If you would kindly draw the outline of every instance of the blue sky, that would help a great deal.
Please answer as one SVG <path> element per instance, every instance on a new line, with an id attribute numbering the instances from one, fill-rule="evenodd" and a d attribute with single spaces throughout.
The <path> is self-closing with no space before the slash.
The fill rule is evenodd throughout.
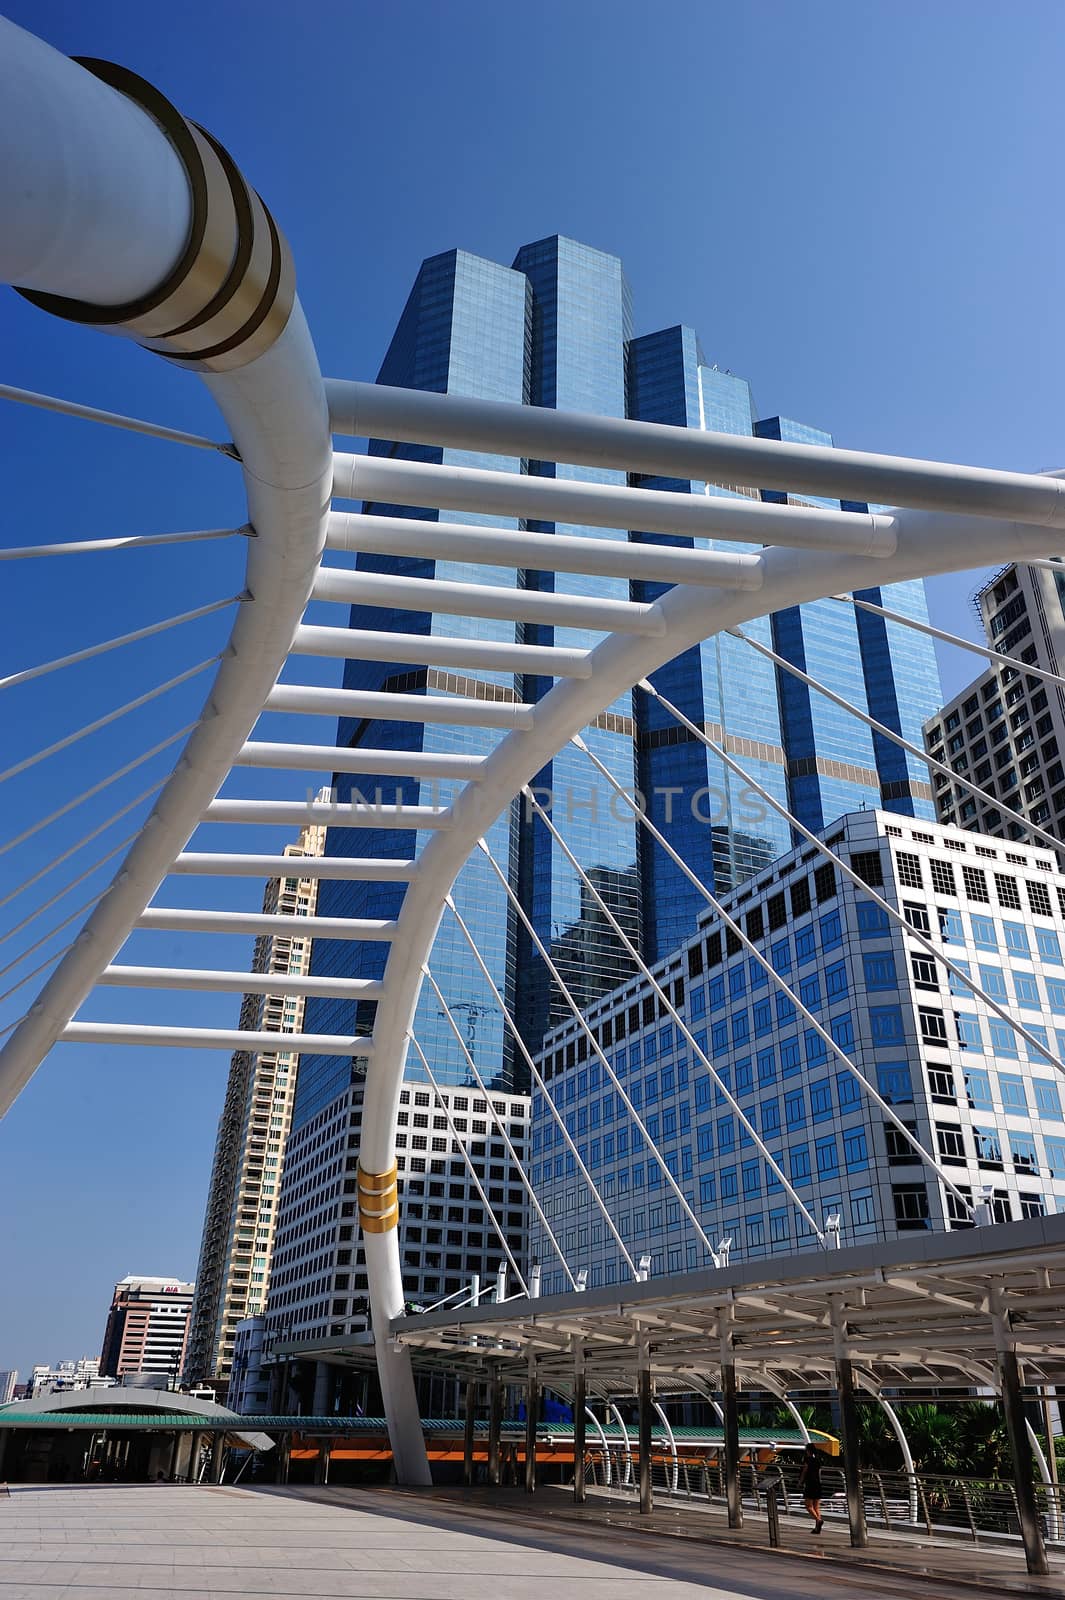
<path id="1" fill-rule="evenodd" d="M 531 9 L 478 0 L 282 4 L 277 0 L 190 0 L 178 9 L 108 0 L 16 0 L 7 13 L 67 52 L 115 59 L 142 73 L 224 141 L 269 202 L 293 246 L 302 298 L 327 374 L 372 377 L 421 258 L 456 245 L 509 263 L 519 244 L 559 231 L 622 255 L 633 286 L 638 333 L 684 320 L 699 329 L 709 359 L 751 378 L 758 408 L 830 428 L 841 445 L 1027 470 L 1060 466 L 1063 214 L 1055 202 L 1064 119 L 1059 75 L 1065 16 L 1056 0 L 1007 7 L 981 0 L 721 4 L 714 0 L 544 0 Z M 226 1059 L 206 1052 L 101 1051 L 59 1046 L 0 1129 L 1 1368 L 99 1351 L 111 1283 L 128 1271 L 192 1276 Z M 5 406 L 2 543 L 222 525 L 243 519 L 238 474 L 223 460 Z M 236 541 L 175 551 L 7 565 L 3 674 L 239 590 L 242 549 Z M 197 381 L 120 342 L 58 324 L 6 292 L 0 296 L 0 380 L 218 435 L 219 425 Z M 222 647 L 225 616 L 5 694 L 5 764 Z M 7 839 L 196 715 L 204 678 L 0 791 Z M 163 757 L 0 859 L 0 896 L 166 769 Z M 1 934 L 123 836 L 121 824 L 1 914 Z M 972 633 L 972 575 L 931 585 L 933 616 L 946 627 Z M 235 1001 L 194 1000 L 198 1020 L 234 1025 Z M 975 657 L 944 661 L 948 689 L 975 675 Z M 154 959 L 188 963 L 180 940 L 155 937 Z M 77 891 L 41 918 L 42 931 L 80 902 Z M 0 943 L 0 968 L 34 934 Z M 225 964 L 247 964 L 247 944 L 234 940 Z"/>

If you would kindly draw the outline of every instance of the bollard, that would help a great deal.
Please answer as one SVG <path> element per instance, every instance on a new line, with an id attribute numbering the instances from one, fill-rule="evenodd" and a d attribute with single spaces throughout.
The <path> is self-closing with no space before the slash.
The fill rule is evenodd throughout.
<path id="1" fill-rule="evenodd" d="M 766 1508 L 769 1543 L 771 1547 L 779 1547 L 781 1543 L 779 1509 L 779 1479 L 766 1485 Z"/>

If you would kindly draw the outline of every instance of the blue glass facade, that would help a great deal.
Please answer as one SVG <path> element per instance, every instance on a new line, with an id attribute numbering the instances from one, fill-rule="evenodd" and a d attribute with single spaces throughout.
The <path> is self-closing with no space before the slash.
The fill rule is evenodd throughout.
<path id="1" fill-rule="evenodd" d="M 817 430 L 779 419 L 759 421 L 748 383 L 708 363 L 693 329 L 679 326 L 634 338 L 629 290 L 618 258 L 566 238 L 552 237 L 521 248 L 510 268 L 455 250 L 424 262 L 379 373 L 379 382 L 767 437 L 829 440 Z M 814 828 L 865 802 L 930 815 L 930 798 L 904 756 L 818 696 L 801 689 L 735 638 L 714 638 L 686 653 L 655 675 L 660 690 L 739 758 L 765 787 Z M 730 890 L 777 858 L 791 843 L 787 827 L 763 802 L 644 696 L 624 695 L 587 733 L 588 742 L 619 783 L 643 792 L 649 812 L 694 870 L 721 893 Z M 682 875 L 622 812 L 583 756 L 567 750 L 539 775 L 537 785 L 553 793 L 556 820 L 585 869 L 650 960 L 675 947 L 690 933 L 702 903 Z M 750 623 L 747 630 L 920 743 L 920 722 L 939 706 L 940 692 L 931 643 L 827 602 Z M 582 1007 L 627 979 L 630 962 L 541 823 L 514 808 L 493 827 L 490 843 Z M 465 867 L 455 897 L 533 1049 L 567 1009 L 482 860 Z M 478 1065 L 488 1080 L 520 1086 L 500 1016 L 461 938 L 445 921 L 431 960 L 437 980 L 474 1039 Z M 616 580 L 359 555 L 360 569 L 627 598 L 630 587 Z M 356 606 L 352 626 L 586 647 L 597 637 L 579 632 Z M 346 747 L 488 752 L 502 735 L 492 730 L 341 721 L 337 742 Z M 348 687 L 432 694 L 471 694 L 473 678 L 412 666 L 350 661 L 343 680 Z M 373 453 L 612 483 L 626 482 L 622 473 L 370 441 Z M 402 904 L 403 886 L 323 883 L 319 911 L 326 916 L 393 916 Z M 352 1068 L 344 1061 L 304 1057 L 293 1116 L 297 1127 L 348 1086 Z M 423 996 L 416 1031 L 442 1080 L 462 1083 L 465 1063 L 433 997 Z M 319 940 L 313 957 L 316 972 L 379 977 L 387 947 Z M 420 842 L 411 832 L 331 829 L 326 853 L 411 856 Z M 400 794 L 407 803 L 447 801 L 448 786 L 342 776 L 335 781 L 339 798 Z M 311 999 L 305 1022 L 310 1032 L 372 1028 L 373 1008 Z M 490 694 L 534 702 L 550 689 L 549 680 L 477 673 Z M 757 497 L 757 491 L 733 485 L 643 478 L 641 484 L 706 495 Z M 528 524 L 537 531 L 662 541 L 662 536 L 627 530 Z M 375 514 L 500 523 L 463 514 L 373 505 Z M 885 602 L 922 615 L 920 584 L 884 591 Z M 654 598 L 655 586 L 635 584 L 632 598 Z"/>

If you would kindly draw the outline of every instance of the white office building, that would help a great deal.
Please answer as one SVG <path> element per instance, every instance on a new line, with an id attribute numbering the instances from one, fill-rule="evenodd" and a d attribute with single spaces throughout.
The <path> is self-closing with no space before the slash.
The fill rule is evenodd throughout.
<path id="1" fill-rule="evenodd" d="M 794 850 L 722 902 L 754 945 L 938 1164 L 939 1174 L 923 1163 L 906 1138 L 734 933 L 709 915 L 692 938 L 652 970 L 717 1074 L 716 1081 L 644 979 L 634 979 L 587 1010 L 596 1039 L 712 1244 L 731 1239 L 732 1261 L 812 1248 L 811 1225 L 755 1143 L 754 1130 L 819 1228 L 836 1217 L 843 1245 L 911 1231 L 971 1226 L 973 1205 L 997 1221 L 1065 1209 L 1065 1128 L 1061 1069 L 1048 1058 L 1065 1056 L 1065 884 L 1050 853 L 873 810 L 849 814 L 825 832 L 826 842 L 906 920 L 904 929 L 810 845 Z M 572 1021 L 549 1034 L 540 1060 L 547 1086 L 634 1261 L 648 1255 L 654 1275 L 707 1264 L 707 1251 L 582 1029 Z M 541 1094 L 533 1096 L 530 1160 L 533 1182 L 572 1269 L 586 1269 L 591 1286 L 626 1279 L 630 1271 Z M 1028 1041 L 921 946 L 921 933 L 1024 1026 Z M 533 1219 L 531 1254 L 543 1264 L 545 1293 L 567 1285 L 542 1227 Z M 741 1116 L 727 1102 L 721 1085 L 735 1095 Z"/>

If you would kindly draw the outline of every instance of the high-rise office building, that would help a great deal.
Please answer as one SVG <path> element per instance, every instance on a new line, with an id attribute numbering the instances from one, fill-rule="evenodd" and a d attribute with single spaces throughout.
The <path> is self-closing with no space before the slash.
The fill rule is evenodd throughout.
<path id="1" fill-rule="evenodd" d="M 795 848 L 723 902 L 765 959 L 940 1167 L 939 1176 L 730 929 L 711 915 L 652 971 L 721 1081 L 715 1080 L 645 978 L 633 978 L 586 1014 L 600 1047 L 713 1245 L 730 1239 L 732 1261 L 814 1248 L 813 1229 L 753 1140 L 752 1128 L 820 1229 L 832 1221 L 844 1245 L 972 1225 L 972 1207 L 985 1206 L 989 1220 L 1008 1221 L 1065 1210 L 1065 1120 L 1059 1076 L 1049 1057 L 1065 1051 L 1065 927 L 1065 882 L 1049 852 L 1010 846 L 872 809 L 843 817 L 827 831 L 829 845 L 906 920 L 903 928 L 811 846 Z M 583 1030 L 572 1020 L 548 1035 L 540 1062 L 553 1102 L 562 1109 L 601 1198 L 635 1263 L 647 1256 L 654 1276 L 708 1265 L 706 1250 Z M 533 1096 L 530 1174 L 572 1271 L 587 1270 L 592 1287 L 629 1277 L 620 1248 L 558 1131 L 542 1093 Z M 928 953 L 921 934 L 1017 1017 L 1033 1039 L 1027 1040 Z M 545 1293 L 562 1291 L 566 1279 L 543 1229 L 532 1220 L 529 1252 L 543 1263 Z"/>
<path id="2" fill-rule="evenodd" d="M 938 819 L 1001 838 L 1020 840 L 1030 838 L 1022 818 L 1065 840 L 1065 690 L 1019 668 L 994 663 L 925 723 L 925 748 L 958 776 L 985 792 L 981 798 L 940 772 L 932 776 Z M 1065 573 L 1013 563 L 996 574 L 975 596 L 988 643 L 993 650 L 1060 676 L 1065 672 Z M 1065 845 L 1058 856 L 1065 861 Z"/>
<path id="3" fill-rule="evenodd" d="M 223 1385 L 229 1377 L 237 1322 L 265 1308 L 277 1216 L 278 1190 L 291 1117 L 298 1057 L 282 1050 L 233 1053 L 224 1104 L 219 1124 L 203 1229 L 196 1290 L 185 1367 L 188 1380 Z M 291 875 L 266 882 L 262 911 L 294 918 L 292 934 L 259 935 L 255 944 L 252 970 L 256 975 L 308 973 L 313 940 L 300 936 L 297 918 L 315 914 L 319 879 L 300 874 L 299 861 L 323 854 L 325 826 L 311 823 L 302 829 L 298 841 L 283 850 L 292 863 Z M 301 1030 L 305 1001 L 302 996 L 249 993 L 243 997 L 240 1028 L 282 1034 Z"/>
<path id="4" fill-rule="evenodd" d="M 104 1338 L 99 1370 L 101 1375 L 122 1379 L 136 1376 L 156 1379 L 161 1387 L 180 1378 L 185 1354 L 187 1335 L 195 1285 L 175 1279 L 129 1275 L 115 1285 Z"/>
<path id="5" fill-rule="evenodd" d="M 378 382 L 755 436 L 832 442 L 827 434 L 780 418 L 758 419 L 749 384 L 709 363 L 693 330 L 680 326 L 634 338 L 630 292 L 618 258 L 572 240 L 554 236 L 522 248 L 509 268 L 456 249 L 423 262 L 382 364 Z M 683 712 L 750 765 L 760 781 L 813 828 L 866 804 L 931 817 L 931 795 L 921 766 L 810 689 L 796 685 L 734 637 L 712 638 L 658 672 L 655 683 Z M 792 843 L 787 825 L 646 697 L 626 692 L 584 735 L 615 781 L 645 793 L 652 817 L 704 881 L 726 892 L 780 856 Z M 554 814 L 577 858 L 644 955 L 653 960 L 689 934 L 703 902 L 662 852 L 645 849 L 635 820 L 618 811 L 610 784 L 573 748 L 559 753 L 535 781 L 554 795 Z M 918 744 L 922 720 L 941 698 L 932 644 L 909 631 L 827 600 L 748 625 L 753 635 Z M 541 821 L 516 804 L 494 823 L 487 837 L 579 1005 L 587 1006 L 631 975 L 631 959 Z M 453 896 L 532 1049 L 569 1011 L 479 852 L 460 873 Z M 508 1093 L 526 1088 L 512 1045 L 457 926 L 445 916 L 431 962 L 448 1006 L 478 1021 L 474 1057 L 489 1088 Z M 551 687 L 548 680 L 351 660 L 343 684 L 356 689 L 536 702 Z M 357 570 L 648 600 L 660 592 L 652 585 L 403 557 L 358 555 Z M 293 1137 L 325 1151 L 356 1118 L 359 1093 L 351 1060 L 303 1056 L 293 1112 Z M 355 605 L 351 626 L 582 647 L 598 639 L 580 631 Z M 502 735 L 486 728 L 341 719 L 340 747 L 488 754 Z M 609 483 L 625 481 L 617 472 L 372 440 L 371 454 Z M 414 1029 L 439 1081 L 461 1087 L 467 1076 L 464 1056 L 432 991 L 425 987 Z M 393 917 L 401 905 L 403 885 L 323 882 L 318 911 L 327 917 Z M 345 773 L 334 778 L 339 801 L 381 795 L 408 804 L 447 802 L 450 786 Z M 326 974 L 379 978 L 387 952 L 381 944 L 317 940 L 312 970 Z M 329 829 L 325 854 L 412 857 L 419 842 L 409 831 Z M 372 1030 L 374 1004 L 312 998 L 307 1005 L 307 1031 L 345 1033 Z M 290 1264 L 292 1295 L 305 1304 L 329 1302 L 321 1255 Z M 758 490 L 727 484 L 638 478 L 637 482 L 699 495 L 758 497 Z M 528 523 L 529 531 L 679 543 L 639 531 Z M 890 589 L 890 604 L 919 618 L 925 616 L 923 586 L 905 583 Z M 454 512 L 367 503 L 373 514 L 454 520 Z M 340 1201 L 333 1201 L 327 1233 L 336 1250 Z M 281 1208 L 308 1204 L 286 1183 Z"/>

